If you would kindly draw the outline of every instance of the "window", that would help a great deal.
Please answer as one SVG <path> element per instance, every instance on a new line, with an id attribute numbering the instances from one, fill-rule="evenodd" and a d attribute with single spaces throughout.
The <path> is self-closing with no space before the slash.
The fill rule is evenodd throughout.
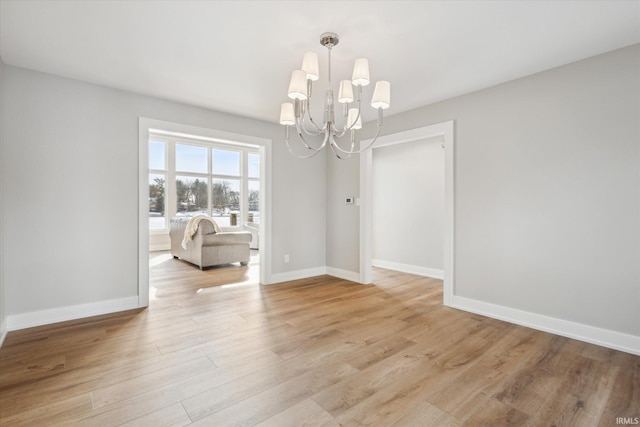
<path id="1" fill-rule="evenodd" d="M 214 208 L 213 215 L 217 223 L 221 226 L 237 226 L 240 209 L 241 200 L 240 195 L 240 181 L 228 179 L 213 179 L 213 206 Z"/>
<path id="2" fill-rule="evenodd" d="M 207 155 L 207 148 L 198 146 L 179 144 L 175 144 L 176 171 L 190 172 L 197 173 L 202 173 L 206 174 L 208 172 Z"/>
<path id="3" fill-rule="evenodd" d="M 158 141 L 150 140 L 149 143 L 149 168 L 151 169 L 166 170 L 165 155 L 165 141 Z"/>
<path id="4" fill-rule="evenodd" d="M 210 142 L 169 135 L 152 135 L 149 141 L 149 229 L 158 232 L 168 231 L 168 218 L 175 216 L 193 216 L 199 214 L 206 214 L 214 217 L 220 226 L 240 227 L 246 222 L 259 223 L 260 203 L 260 154 L 256 148 L 215 142 Z"/>
<path id="5" fill-rule="evenodd" d="M 213 149 L 212 152 L 213 174 L 218 175 L 240 176 L 240 152 L 227 150 Z"/>
<path id="6" fill-rule="evenodd" d="M 193 216 L 197 214 L 208 214 L 209 199 L 208 182 L 207 177 L 203 178 L 184 176 L 176 176 L 176 208 L 177 216 Z"/>
<path id="7" fill-rule="evenodd" d="M 167 175 L 166 172 L 166 143 L 163 141 L 149 140 L 149 230 L 165 230 L 167 226 L 166 210 L 165 208 Z"/>
<path id="8" fill-rule="evenodd" d="M 259 202 L 260 190 L 260 185 L 259 181 L 255 180 L 248 180 L 248 222 L 252 222 L 257 224 L 260 223 L 260 206 Z"/>
<path id="9" fill-rule="evenodd" d="M 248 153 L 248 178 L 260 178 L 260 155 L 257 153 Z"/>

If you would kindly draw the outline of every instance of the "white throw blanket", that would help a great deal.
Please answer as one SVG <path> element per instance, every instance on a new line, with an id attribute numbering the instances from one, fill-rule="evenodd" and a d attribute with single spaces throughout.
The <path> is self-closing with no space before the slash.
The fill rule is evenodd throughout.
<path id="1" fill-rule="evenodd" d="M 213 226 L 216 233 L 221 232 L 220 228 L 216 222 L 210 217 L 206 215 L 196 215 L 189 220 L 185 229 L 182 243 L 182 247 L 187 250 L 187 243 L 192 240 L 193 235 L 197 232 L 198 228 L 200 222 L 204 220 L 211 222 Z"/>

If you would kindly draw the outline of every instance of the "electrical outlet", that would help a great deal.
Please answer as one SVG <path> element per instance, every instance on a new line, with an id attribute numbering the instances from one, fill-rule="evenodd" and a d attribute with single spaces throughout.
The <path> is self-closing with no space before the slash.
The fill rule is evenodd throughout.
<path id="1" fill-rule="evenodd" d="M 284 261 L 285 263 L 289 263 L 290 259 L 289 255 L 287 254 L 285 255 L 284 256 Z"/>

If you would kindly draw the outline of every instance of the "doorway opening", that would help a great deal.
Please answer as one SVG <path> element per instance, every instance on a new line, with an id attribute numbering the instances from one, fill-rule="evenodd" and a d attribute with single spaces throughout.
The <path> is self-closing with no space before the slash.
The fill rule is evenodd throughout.
<path id="1" fill-rule="evenodd" d="M 139 266 L 138 289 L 139 306 L 144 307 L 149 305 L 149 269 L 173 258 L 170 253 L 171 243 L 169 231 L 171 218 L 190 217 L 202 214 L 212 217 L 225 231 L 247 231 L 251 233 L 251 259 L 247 274 L 253 283 L 269 283 L 270 271 L 268 271 L 270 252 L 271 149 L 270 140 L 246 135 L 237 134 L 144 118 L 139 119 Z"/>
<path id="2" fill-rule="evenodd" d="M 445 215 L 444 219 L 443 288 L 443 304 L 451 306 L 454 292 L 454 169 L 454 121 L 449 121 L 441 123 L 379 137 L 373 147 L 360 155 L 360 282 L 366 284 L 372 283 L 373 213 L 373 151 L 377 148 L 435 138 L 440 138 L 444 147 L 444 205 Z M 370 144 L 371 140 L 361 142 L 361 144 Z"/>

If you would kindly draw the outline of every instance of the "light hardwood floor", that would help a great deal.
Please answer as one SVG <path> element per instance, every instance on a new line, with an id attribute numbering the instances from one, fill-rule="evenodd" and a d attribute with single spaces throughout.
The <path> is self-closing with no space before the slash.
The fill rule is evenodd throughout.
<path id="1" fill-rule="evenodd" d="M 441 281 L 384 270 L 374 271 L 375 285 L 364 286 L 327 276 L 262 287 L 256 284 L 257 266 L 209 269 L 205 271 L 163 255 L 152 258 L 151 283 L 153 293 L 150 308 L 12 332 L 0 350 L 0 426 L 80 425 L 85 426 L 222 426 L 226 425 L 293 426 L 459 426 L 545 426 L 550 425 L 615 426 L 617 417 L 640 418 L 640 357 L 443 307 Z"/>

